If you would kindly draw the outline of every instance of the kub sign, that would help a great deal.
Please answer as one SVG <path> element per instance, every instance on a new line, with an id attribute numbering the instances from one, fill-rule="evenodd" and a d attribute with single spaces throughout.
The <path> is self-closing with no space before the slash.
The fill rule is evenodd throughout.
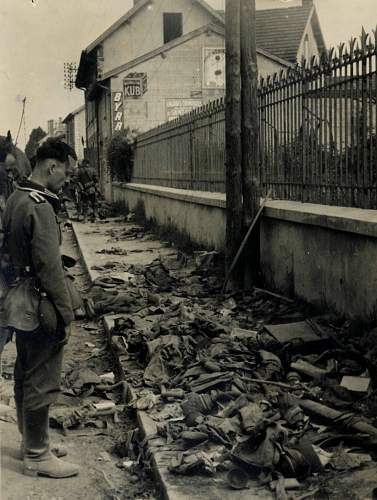
<path id="1" fill-rule="evenodd" d="M 124 80 L 124 92 L 125 98 L 138 98 L 142 97 L 147 90 L 147 75 L 144 73 L 130 73 Z"/>
<path id="2" fill-rule="evenodd" d="M 124 127 L 124 107 L 123 92 L 119 91 L 119 92 L 112 92 L 113 118 L 113 131 L 116 132 L 122 131 Z"/>

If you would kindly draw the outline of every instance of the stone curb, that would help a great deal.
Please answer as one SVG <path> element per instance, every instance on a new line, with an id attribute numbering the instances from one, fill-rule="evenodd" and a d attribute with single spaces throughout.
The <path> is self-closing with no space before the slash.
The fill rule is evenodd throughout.
<path id="1" fill-rule="evenodd" d="M 166 455 L 155 451 L 148 446 L 149 457 L 151 458 L 152 472 L 156 480 L 159 484 L 165 500 L 187 500 L 187 497 L 180 494 L 178 492 L 172 491 L 165 478 L 167 474 L 169 474 L 166 463 Z M 137 409 L 137 420 L 143 439 L 149 439 L 157 434 L 156 423 L 144 412 Z M 120 317 L 121 315 L 105 316 L 103 322 L 110 349 L 115 361 L 117 370 L 123 378 L 124 372 L 122 364 L 111 340 L 110 332 L 113 325 L 115 317 Z M 85 244 L 78 236 L 75 222 L 71 221 L 74 237 L 85 269 L 92 284 L 94 277 L 93 272 L 87 264 L 85 256 L 86 249 Z M 131 400 L 134 398 L 134 390 L 130 387 Z"/>
<path id="2" fill-rule="evenodd" d="M 273 499 L 272 495 L 266 494 L 266 490 L 257 489 L 235 490 L 219 488 L 219 483 L 207 478 L 173 475 L 169 472 L 168 467 L 172 457 L 176 455 L 176 452 L 163 451 L 157 446 L 153 446 L 152 440 L 157 436 L 157 429 L 155 423 L 145 411 L 137 410 L 137 419 L 140 431 L 143 438 L 147 444 L 147 453 L 150 460 L 152 474 L 160 488 L 162 496 L 165 500 L 243 500 L 251 498 L 258 500 L 264 500 Z M 121 377 L 124 378 L 124 371 L 118 350 L 115 345 L 111 340 L 110 332 L 114 322 L 115 318 L 124 316 L 121 314 L 104 316 L 103 323 L 107 337 L 110 350 L 114 358 L 117 369 Z M 95 277 L 94 271 L 89 268 L 85 258 L 86 248 L 85 243 L 78 236 L 75 223 L 71 221 L 73 233 L 85 268 L 92 284 Z M 129 392 L 132 400 L 135 396 L 134 389 L 131 386 Z"/>

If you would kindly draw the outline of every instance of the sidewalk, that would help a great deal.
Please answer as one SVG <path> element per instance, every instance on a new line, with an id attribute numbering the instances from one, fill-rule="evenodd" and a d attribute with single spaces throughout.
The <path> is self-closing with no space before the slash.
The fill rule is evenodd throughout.
<path id="1" fill-rule="evenodd" d="M 0 415 L 1 472 L 0 477 L 0 500 L 103 500 L 107 498 L 129 498 L 122 495 L 126 493 L 132 496 L 132 492 L 139 492 L 143 486 L 131 484 L 130 479 L 131 474 L 116 466 L 120 459 L 110 454 L 116 442 L 112 429 L 98 429 L 94 427 L 88 427 L 69 429 L 65 436 L 60 430 L 50 429 L 51 440 L 57 444 L 63 444 L 67 449 L 68 455 L 65 459 L 81 465 L 80 476 L 61 480 L 45 478 L 32 478 L 22 474 L 22 463 L 18 455 L 19 451 L 20 436 L 15 422 L 3 422 Z M 102 326 L 91 323 L 89 329 L 86 321 L 74 321 L 71 339 L 65 350 L 64 368 L 66 372 L 77 365 L 95 370 L 99 374 L 111 371 L 110 356 L 106 353 L 96 358 L 91 356 L 92 349 L 87 345 L 94 345 L 99 349 L 106 348 Z M 3 369 L 7 378 L 2 382 L 0 403 L 14 407 L 12 374 L 16 355 L 15 342 L 7 345 L 3 354 Z M 64 232 L 64 252 L 75 257 L 77 252 L 72 232 Z M 88 285 L 86 274 L 80 266 L 76 266 L 71 273 L 75 274 L 79 289 L 85 289 Z M 117 424 L 115 431 L 119 433 L 125 428 L 123 422 Z M 108 453 L 105 461 L 100 455 L 104 453 Z"/>
<path id="2" fill-rule="evenodd" d="M 231 490 L 225 480 L 225 474 L 217 474 L 213 477 L 206 477 L 202 475 L 188 476 L 171 474 L 168 469 L 172 459 L 177 453 L 172 450 L 165 451 L 157 432 L 156 422 L 145 411 L 137 410 L 138 421 L 144 437 L 147 440 L 155 477 L 159 481 L 166 498 L 170 500 L 221 500 L 266 499 L 272 498 L 270 491 L 255 484 L 244 490 Z M 147 265 L 160 256 L 166 256 L 177 252 L 160 241 L 148 239 L 124 240 L 114 241 L 110 234 L 116 235 L 123 230 L 130 229 L 134 225 L 112 221 L 108 224 L 98 223 L 84 223 L 73 222 L 73 229 L 86 267 L 92 282 L 99 277 L 103 275 L 103 271 L 97 269 L 109 262 L 118 262 L 120 266 L 127 264 Z M 125 355 L 119 356 L 118 348 L 114 345 L 114 352 L 122 375 L 129 373 L 130 362 Z M 124 317 L 137 318 L 137 314 L 116 314 L 104 317 L 105 330 L 109 334 L 116 318 Z M 111 276 L 127 279 L 131 276 L 126 272 L 113 271 Z M 98 252 L 110 251 L 115 248 L 127 253 L 127 255 L 112 255 Z M 152 322 L 156 320 L 156 314 L 142 318 L 146 322 Z M 137 395 L 140 388 L 136 388 L 132 392 Z M 169 295 L 174 300 L 174 292 Z"/>

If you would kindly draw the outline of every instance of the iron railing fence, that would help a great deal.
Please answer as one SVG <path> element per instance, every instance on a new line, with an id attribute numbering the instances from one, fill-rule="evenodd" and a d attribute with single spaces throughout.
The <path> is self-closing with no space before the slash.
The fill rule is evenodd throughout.
<path id="1" fill-rule="evenodd" d="M 132 181 L 138 183 L 144 183 L 184 189 L 218 192 L 225 192 L 225 105 L 223 99 L 218 99 L 183 116 L 160 126 L 141 135 L 137 140 Z"/>
<path id="2" fill-rule="evenodd" d="M 308 63 L 261 82 L 259 93 L 260 159 L 262 183 L 267 189 L 271 188 L 275 198 L 334 205 L 368 208 L 377 208 L 377 148 L 376 133 L 377 111 L 377 80 L 376 76 L 377 48 L 376 36 L 372 40 L 364 31 L 360 39 L 352 39 L 349 46 L 340 45 L 337 51 L 332 49 L 318 61 L 315 57 Z"/>
<path id="3" fill-rule="evenodd" d="M 319 60 L 315 57 L 310 61 L 260 81 L 258 96 L 259 122 L 259 149 L 261 182 L 266 192 L 271 188 L 275 198 L 336 205 L 377 209 L 377 135 L 376 131 L 377 115 L 377 32 L 370 36 L 363 32 L 359 39 L 352 39 L 348 45 L 342 44 L 336 50 L 332 49 Z M 133 182 L 152 184 L 185 189 L 225 192 L 225 102 L 220 99 L 175 120 L 164 124 L 139 136 L 136 149 Z"/>

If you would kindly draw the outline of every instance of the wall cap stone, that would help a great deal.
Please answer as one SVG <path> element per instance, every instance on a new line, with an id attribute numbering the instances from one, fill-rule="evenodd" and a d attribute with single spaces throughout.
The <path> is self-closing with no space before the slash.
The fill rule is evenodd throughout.
<path id="1" fill-rule="evenodd" d="M 334 230 L 359 234 L 373 237 L 377 237 L 377 210 L 343 207 L 278 200 L 271 200 L 266 203 L 264 213 L 264 217 L 277 219 L 302 224 L 318 226 Z"/>
<path id="2" fill-rule="evenodd" d="M 226 209 L 226 197 L 225 193 L 218 193 L 172 188 L 163 186 L 129 183 L 114 182 L 113 187 L 145 193 L 186 202 L 191 203 L 204 205 Z"/>
<path id="3" fill-rule="evenodd" d="M 284 200 L 268 200 L 265 206 L 263 217 L 296 223 L 323 227 L 328 229 L 352 233 L 373 237 L 377 237 L 377 210 L 304 203 Z M 186 202 L 226 209 L 226 193 L 218 193 L 181 189 L 162 186 L 131 183 L 114 182 L 112 187 L 145 193 Z"/>

